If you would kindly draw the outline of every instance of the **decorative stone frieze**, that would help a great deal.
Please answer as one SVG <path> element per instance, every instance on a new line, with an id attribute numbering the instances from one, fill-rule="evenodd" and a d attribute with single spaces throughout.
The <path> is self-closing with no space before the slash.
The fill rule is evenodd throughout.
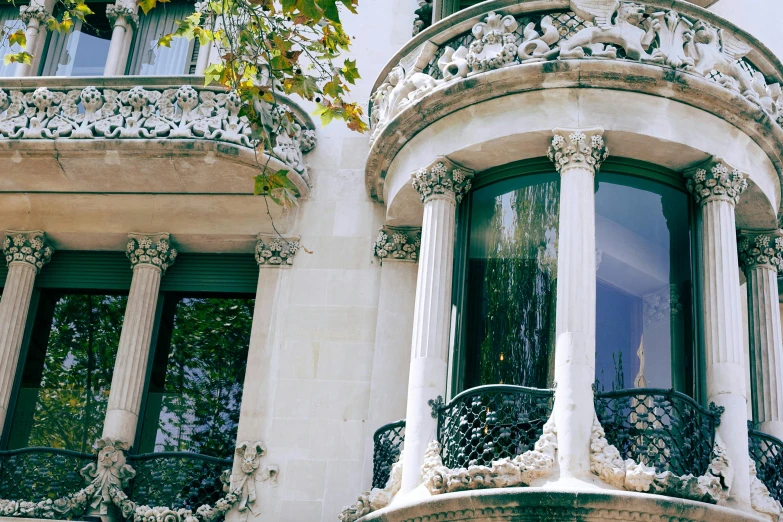
<path id="1" fill-rule="evenodd" d="M 597 173 L 602 163 L 608 156 L 608 149 L 603 141 L 603 129 L 578 130 L 556 129 L 547 153 L 549 159 L 553 162 L 558 173 L 562 173 L 563 170 L 574 167 L 581 167 Z"/>
<path id="2" fill-rule="evenodd" d="M 20 13 L 19 15 L 21 19 L 26 25 L 30 25 L 31 21 L 35 20 L 39 24 L 43 24 L 48 19 L 50 15 L 46 10 L 42 4 L 29 4 L 20 6 Z"/>
<path id="3" fill-rule="evenodd" d="M 52 139 L 59 138 L 82 139 L 201 139 L 225 142 L 254 149 L 258 144 L 251 136 L 252 132 L 249 120 L 240 114 L 242 103 L 235 93 L 218 92 L 187 84 L 177 88 L 158 90 L 137 86 L 118 90 L 91 86 L 72 90 L 41 87 L 34 90 L 0 89 L 0 137 L 14 139 Z M 279 104 L 274 113 L 273 124 L 267 129 L 272 137 L 272 154 L 300 173 L 305 171 L 303 156 L 315 146 L 315 132 L 288 115 L 291 109 Z M 115 14 L 125 16 L 121 6 L 108 6 L 116 8 Z M 285 115 L 288 125 L 277 125 Z"/>
<path id="4" fill-rule="evenodd" d="M 418 259 L 421 242 L 421 227 L 399 227 L 385 226 L 380 229 L 378 237 L 373 247 L 373 252 L 375 256 L 382 260 L 417 261 Z"/>
<path id="5" fill-rule="evenodd" d="M 773 270 L 778 271 L 783 260 L 783 237 L 767 234 L 741 233 L 738 237 L 738 250 L 740 266 L 743 272 L 756 267 L 763 266 L 767 267 Z"/>
<path id="6" fill-rule="evenodd" d="M 715 159 L 693 169 L 689 169 L 685 175 L 689 177 L 686 186 L 694 197 L 697 203 L 702 204 L 713 199 L 719 198 L 730 202 L 736 205 L 740 196 L 748 188 L 747 177 L 743 172 L 721 159 Z"/>
<path id="7" fill-rule="evenodd" d="M 669 319 L 680 316 L 683 312 L 683 306 L 677 285 L 672 284 L 659 291 L 643 296 L 643 309 L 645 326 L 652 326 L 662 323 Z"/>
<path id="8" fill-rule="evenodd" d="M 169 234 L 165 233 L 150 235 L 131 233 L 129 236 L 126 252 L 131 264 L 132 269 L 141 264 L 151 265 L 158 268 L 164 273 L 174 262 L 178 254 L 177 250 L 171 247 Z"/>
<path id="9" fill-rule="evenodd" d="M 513 63 L 519 49 L 515 43 L 517 37 L 515 32 L 518 27 L 516 19 L 510 15 L 503 16 L 494 12 L 490 12 L 484 21 L 474 25 L 472 31 L 476 39 L 470 46 L 466 59 L 468 64 L 475 73 L 499 68 Z"/>
<path id="10" fill-rule="evenodd" d="M 630 491 L 645 492 L 716 504 L 726 499 L 733 482 L 733 470 L 730 465 L 725 447 L 717 435 L 713 451 L 714 457 L 706 474 L 699 477 L 691 475 L 678 476 L 668 471 L 659 474 L 656 469 L 637 462 L 632 459 L 623 460 L 618 449 L 606 440 L 604 430 L 596 416 L 593 422 L 590 444 L 590 453 L 591 471 L 605 482 L 616 487 Z"/>
<path id="11" fill-rule="evenodd" d="M 772 497 L 767 487 L 757 476 L 757 469 L 754 459 L 750 458 L 750 497 L 753 510 L 760 514 L 770 517 L 774 521 L 783 520 L 783 505 L 778 501 Z"/>
<path id="12" fill-rule="evenodd" d="M 292 266 L 294 258 L 301 248 L 299 236 L 291 236 L 287 237 L 275 234 L 258 234 L 255 252 L 255 257 L 259 266 Z"/>
<path id="13" fill-rule="evenodd" d="M 6 231 L 3 246 L 3 250 L 7 265 L 14 263 L 25 263 L 33 267 L 37 274 L 43 266 L 51 260 L 54 250 L 48 243 L 43 231 Z"/>
<path id="14" fill-rule="evenodd" d="M 543 428 L 543 433 L 535 444 L 534 449 L 512 458 L 504 458 L 492 462 L 490 466 L 469 466 L 468 468 L 450 469 L 444 466 L 441 457 L 441 446 L 436 440 L 429 443 L 422 468 L 423 483 L 430 493 L 434 495 L 459 491 L 492 488 L 498 488 L 530 485 L 532 481 L 547 476 L 554 468 L 557 446 L 557 436 L 553 418 L 551 416 Z"/>
<path id="15" fill-rule="evenodd" d="M 139 17 L 136 10 L 120 3 L 106 5 L 106 15 L 112 27 L 115 25 L 118 19 L 122 19 L 133 28 L 138 27 Z"/>
<path id="16" fill-rule="evenodd" d="M 474 175 L 473 171 L 460 166 L 444 157 L 440 157 L 428 167 L 417 170 L 412 176 L 412 186 L 419 194 L 422 202 L 438 196 L 453 198 L 459 203 L 463 196 L 471 189 L 471 179 Z"/>
<path id="17" fill-rule="evenodd" d="M 402 479 L 402 451 L 399 458 L 392 467 L 389 479 L 384 488 L 373 488 L 371 491 L 360 494 L 356 503 L 343 509 L 337 518 L 342 522 L 354 522 L 360 518 L 372 512 L 383 508 L 389 505 L 391 501 L 400 490 Z"/>

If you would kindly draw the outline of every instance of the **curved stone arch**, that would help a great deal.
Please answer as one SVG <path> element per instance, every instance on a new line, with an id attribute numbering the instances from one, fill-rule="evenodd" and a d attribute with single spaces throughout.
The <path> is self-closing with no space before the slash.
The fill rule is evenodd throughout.
<path id="1" fill-rule="evenodd" d="M 594 88 L 559 88 L 555 86 L 491 98 L 491 89 L 480 89 L 486 99 L 450 112 L 422 126 L 421 113 L 391 130 L 399 145 L 384 174 L 376 178 L 379 198 L 387 203 L 387 224 L 417 226 L 421 221 L 421 205 L 418 196 L 410 186 L 410 174 L 439 156 L 445 156 L 467 168 L 480 172 L 508 163 L 544 156 L 554 128 L 603 127 L 611 156 L 638 160 L 681 172 L 714 156 L 720 157 L 748 174 L 750 186 L 737 207 L 737 223 L 739 227 L 753 229 L 776 228 L 781 189 L 778 172 L 767 152 L 745 132 L 721 117 L 678 101 L 636 92 Z M 379 158 L 371 155 L 368 161 L 368 184 L 381 171 Z M 512 68 L 490 72 L 486 76 L 512 74 Z M 442 94 L 432 93 L 428 98 L 439 97 L 441 110 L 445 105 Z M 415 134 L 409 139 L 400 143 L 400 133 Z M 381 147 L 390 146 L 391 141 L 375 144 Z M 428 100 L 428 104 L 438 105 L 438 100 Z"/>

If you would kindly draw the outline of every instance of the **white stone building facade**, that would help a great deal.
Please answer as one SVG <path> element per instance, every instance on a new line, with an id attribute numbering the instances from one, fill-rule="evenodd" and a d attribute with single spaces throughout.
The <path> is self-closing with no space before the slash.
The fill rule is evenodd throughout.
<path id="1" fill-rule="evenodd" d="M 783 359 L 778 274 L 783 256 L 781 221 L 783 161 L 783 39 L 777 26 L 783 7 L 772 0 L 616 0 L 360 1 L 359 14 L 342 17 L 362 76 L 352 94 L 366 106 L 372 129 L 368 135 L 313 124 L 307 102 L 281 98 L 279 107 L 295 121 L 293 133 L 275 135 L 271 154 L 257 157 L 237 100 L 200 77 L 217 53 L 184 41 L 163 51 L 149 44 L 193 5 L 173 3 L 149 16 L 123 0 L 94 9 L 101 21 L 66 38 L 49 33 L 42 22 L 53 4 L 35 1 L 0 13 L 7 28 L 22 23 L 36 61 L 0 70 L 0 221 L 7 263 L 0 300 L 0 517 L 191 522 L 226 520 L 277 522 L 462 520 L 783 521 Z M 285 210 L 253 194 L 253 178 L 263 165 L 289 170 L 299 205 Z"/>

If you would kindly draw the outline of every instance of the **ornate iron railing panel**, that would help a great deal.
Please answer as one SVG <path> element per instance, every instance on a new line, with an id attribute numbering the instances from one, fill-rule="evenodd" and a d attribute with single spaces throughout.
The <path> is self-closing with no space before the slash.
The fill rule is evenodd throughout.
<path id="1" fill-rule="evenodd" d="M 757 472 L 757 476 L 765 485 L 774 499 L 783 504 L 783 441 L 761 432 L 749 429 L 749 452 L 756 465 Z"/>
<path id="2" fill-rule="evenodd" d="M 445 466 L 452 469 L 474 465 L 488 465 L 494 460 L 506 457 L 513 457 L 532 449 L 535 443 L 542 434 L 544 425 L 551 414 L 553 403 L 553 390 L 528 388 L 519 386 L 501 385 L 488 385 L 471 389 L 459 394 L 446 404 L 437 406 L 438 426 L 438 440 L 441 445 L 441 455 Z"/>
<path id="3" fill-rule="evenodd" d="M 374 442 L 372 488 L 384 488 L 389 479 L 392 467 L 398 460 L 404 443 L 405 427 L 405 420 L 401 420 L 396 422 L 384 425 L 375 431 L 373 438 Z"/>
<path id="4" fill-rule="evenodd" d="M 174 510 L 184 508 L 194 511 L 203 504 L 214 504 L 223 494 L 223 485 L 220 478 L 224 471 L 232 469 L 233 459 L 223 459 L 187 452 L 161 452 L 128 456 L 128 463 L 135 469 L 136 473 L 128 488 L 128 497 L 139 505 L 166 506 Z"/>
<path id="5" fill-rule="evenodd" d="M 679 476 L 690 474 L 700 476 L 705 474 L 712 460 L 716 428 L 719 424 L 721 410 L 712 405 L 709 409 L 704 408 L 689 397 L 673 390 L 639 388 L 597 394 L 595 401 L 596 414 L 606 433 L 606 440 L 620 451 L 621 456 L 656 468 L 659 472 L 670 471 Z"/>
<path id="6" fill-rule="evenodd" d="M 96 455 L 61 449 L 38 447 L 31 447 L 15 450 L 0 451 L 0 498 L 4 499 L 23 498 L 50 499 L 52 500 L 63 497 L 82 488 L 87 482 L 80 472 L 86 465 L 95 460 Z"/>

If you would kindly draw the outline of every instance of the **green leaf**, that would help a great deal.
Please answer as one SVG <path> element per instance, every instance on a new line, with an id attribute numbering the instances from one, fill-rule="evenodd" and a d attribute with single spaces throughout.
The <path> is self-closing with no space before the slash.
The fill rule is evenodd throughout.
<path id="1" fill-rule="evenodd" d="M 162 47 L 165 47 L 170 48 L 171 41 L 172 39 L 172 34 L 168 34 L 163 36 L 158 40 L 158 45 Z"/>
<path id="2" fill-rule="evenodd" d="M 349 84 L 354 84 L 356 80 L 361 78 L 359 74 L 358 70 L 356 66 L 356 60 L 351 61 L 346 59 L 344 62 L 344 65 L 341 71 L 344 77 Z"/>
<path id="3" fill-rule="evenodd" d="M 225 68 L 224 64 L 211 64 L 206 68 L 204 72 L 205 78 L 205 85 L 209 85 L 213 82 L 219 82 L 223 76 Z"/>
<path id="4" fill-rule="evenodd" d="M 32 63 L 32 56 L 28 53 L 23 51 L 23 52 L 13 54 L 9 53 L 4 56 L 4 64 L 7 65 L 11 63 L 21 63 L 29 65 Z"/>
<path id="5" fill-rule="evenodd" d="M 340 24 L 339 13 L 337 7 L 337 0 L 318 0 L 318 4 L 322 10 L 324 17 L 331 21 Z"/>
<path id="6" fill-rule="evenodd" d="M 26 35 L 24 31 L 20 29 L 8 36 L 9 46 L 18 45 L 22 48 L 26 48 Z"/>
<path id="7" fill-rule="evenodd" d="M 138 4 L 144 13 L 144 14 L 148 14 L 152 9 L 156 7 L 157 1 L 158 0 L 138 0 Z"/>

